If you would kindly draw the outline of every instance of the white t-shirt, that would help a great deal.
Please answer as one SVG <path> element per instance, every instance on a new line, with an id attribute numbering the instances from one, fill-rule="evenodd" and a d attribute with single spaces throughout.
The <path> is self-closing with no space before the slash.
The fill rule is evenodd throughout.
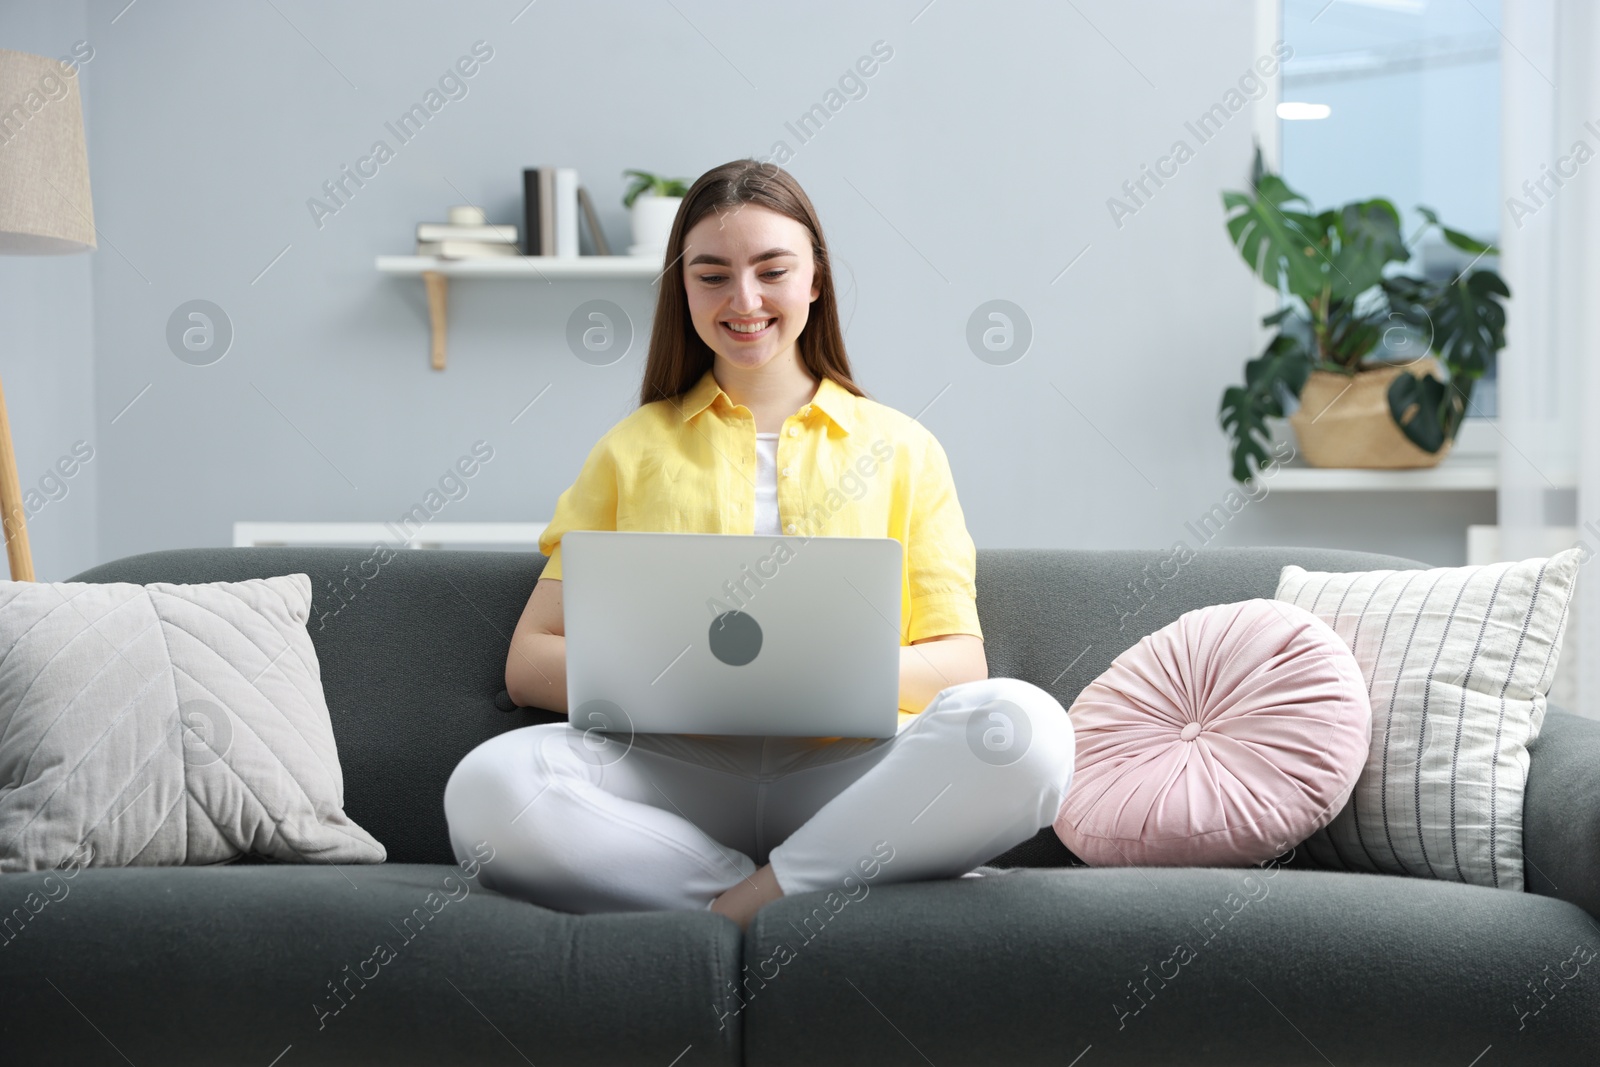
<path id="1" fill-rule="evenodd" d="M 757 476 L 754 532 L 758 534 L 776 534 L 780 533 L 777 494 L 777 470 L 778 432 L 757 433 Z"/>

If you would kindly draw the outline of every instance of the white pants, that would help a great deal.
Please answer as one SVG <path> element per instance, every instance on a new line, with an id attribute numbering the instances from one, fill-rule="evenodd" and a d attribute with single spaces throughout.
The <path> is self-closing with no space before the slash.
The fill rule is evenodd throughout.
<path id="1" fill-rule="evenodd" d="M 904 716 L 893 739 L 843 739 L 655 734 L 624 736 L 581 731 L 564 722 L 517 728 L 481 743 L 464 756 L 447 781 L 443 802 L 453 851 L 464 864 L 483 840 L 495 850 L 480 871 L 481 885 L 554 909 L 572 912 L 707 909 L 716 897 L 768 861 L 785 894 L 849 886 L 865 877 L 878 883 L 957 877 L 1051 825 L 1071 783 L 1076 745 L 1063 705 L 1043 689 L 1021 679 L 993 678 L 946 687 L 916 716 Z"/>

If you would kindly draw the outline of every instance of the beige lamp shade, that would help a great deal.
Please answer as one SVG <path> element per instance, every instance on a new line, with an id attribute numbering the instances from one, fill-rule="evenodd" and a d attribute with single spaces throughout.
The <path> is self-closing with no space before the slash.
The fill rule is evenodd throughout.
<path id="1" fill-rule="evenodd" d="M 77 70 L 56 59 L 0 48 L 0 254 L 55 254 L 77 252 L 96 247 L 89 179 Z"/>

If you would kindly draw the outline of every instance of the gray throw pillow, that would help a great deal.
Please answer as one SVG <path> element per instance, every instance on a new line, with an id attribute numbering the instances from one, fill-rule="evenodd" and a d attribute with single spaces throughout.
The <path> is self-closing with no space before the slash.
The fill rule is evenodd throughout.
<path id="1" fill-rule="evenodd" d="M 311 578 L 303 573 L 237 582 L 178 584 L 0 582 L 0 872 L 47 869 L 87 854 L 89 866 L 224 864 L 250 852 L 286 862 L 377 863 L 386 860 L 385 847 L 345 815 L 342 776 L 314 648 L 306 627 L 311 601 Z"/>

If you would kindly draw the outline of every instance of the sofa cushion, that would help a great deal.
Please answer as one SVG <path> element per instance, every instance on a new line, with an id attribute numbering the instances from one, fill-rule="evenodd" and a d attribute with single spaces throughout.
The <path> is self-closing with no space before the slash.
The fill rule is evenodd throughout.
<path id="1" fill-rule="evenodd" d="M 1078 868 L 1013 871 L 1002 876 L 880 886 L 832 913 L 822 891 L 782 898 L 759 911 L 746 936 L 743 1007 L 746 1062 L 757 1067 L 849 1063 L 1064 1065 L 1291 1065 L 1404 1064 L 1408 1067 L 1464 1067 L 1491 1048 L 1478 1065 L 1589 1063 L 1600 1044 L 1600 958 L 1583 964 L 1588 950 L 1600 950 L 1600 933 L 1581 909 L 1563 901 L 1452 882 L 1267 866 L 1262 868 Z"/>
<path id="2" fill-rule="evenodd" d="M 1447 879 L 1514 890 L 1523 889 L 1523 792 L 1528 769 L 1527 744 L 1539 734 L 1567 620 L 1567 609 L 1582 557 L 1575 547 L 1548 558 L 1418 571 L 1313 572 L 1295 565 L 1285 567 L 1276 597 L 1322 616 L 1351 648 L 1371 689 L 1372 747 L 1347 805 L 1305 845 L 1324 866 Z"/>
<path id="3" fill-rule="evenodd" d="M 1270 860 L 1324 825 L 1343 805 L 1367 756 L 1371 711 L 1360 669 L 1340 637 L 1310 611 L 1267 598 L 1253 599 L 1192 610 L 1120 654 L 1110 667 L 1080 693 L 1069 709 L 1077 739 L 1075 779 L 1053 824 L 1065 845 L 1092 865 L 1240 866 Z"/>
<path id="4" fill-rule="evenodd" d="M 316 1065 L 428 1063 L 648 1064 L 738 1064 L 741 1018 L 714 1016 L 710 1006 L 738 968 L 740 932 L 728 919 L 706 913 L 645 913 L 579 917 L 560 914 L 482 888 L 461 866 L 394 864 L 346 867 L 257 864 L 198 868 L 103 868 L 0 876 L 5 942 L 0 954 L 0 988 L 7 990 L 0 1035 L 7 1062 Z"/>
<path id="5" fill-rule="evenodd" d="M 226 862 L 252 850 L 287 862 L 382 863 L 385 849 L 343 811 L 343 778 L 307 621 L 312 599 L 309 577 L 301 573 L 233 582 L 178 584 L 0 582 L 0 832 L 0 871 L 48 869 L 74 858 L 93 866 L 206 864 Z"/>

